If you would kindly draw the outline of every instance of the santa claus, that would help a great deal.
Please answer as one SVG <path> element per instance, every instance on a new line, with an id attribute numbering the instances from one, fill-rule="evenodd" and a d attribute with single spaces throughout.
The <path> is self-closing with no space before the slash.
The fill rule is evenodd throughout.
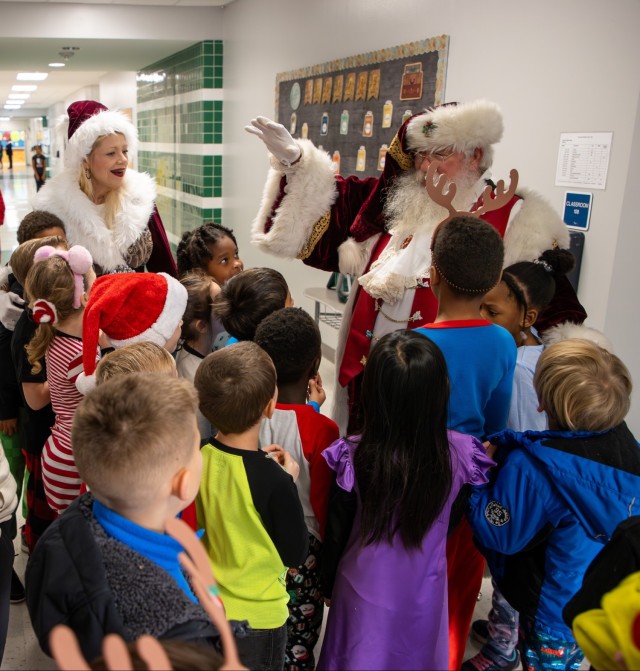
<path id="1" fill-rule="evenodd" d="M 430 242 L 435 227 L 449 215 L 445 208 L 431 199 L 424 179 L 431 164 L 437 163 L 436 172 L 457 185 L 453 205 L 456 210 L 473 212 L 481 208 L 487 184 L 495 188 L 488 173 L 493 161 L 493 147 L 503 136 L 503 119 L 498 105 L 482 100 L 473 102 L 445 104 L 407 118 L 389 146 L 382 177 L 363 179 L 336 175 L 330 156 L 305 139 L 294 139 L 283 126 L 264 117 L 255 118 L 245 129 L 261 138 L 273 156 L 260 208 L 253 225 L 253 241 L 259 248 L 281 257 L 299 259 L 316 268 L 353 275 L 357 279 L 344 312 L 336 358 L 337 381 L 333 414 L 343 433 L 356 417 L 360 381 L 371 343 L 392 330 L 417 327 L 434 320 L 437 304 L 429 286 Z M 522 189 L 499 208 L 479 216 L 497 229 L 505 242 L 505 265 L 524 260 L 534 261 L 546 250 L 554 247 L 569 248 L 569 232 L 559 216 L 541 196 Z M 558 277 L 555 301 L 536 323 L 539 332 L 562 321 L 581 323 L 587 316 L 567 279 Z"/>

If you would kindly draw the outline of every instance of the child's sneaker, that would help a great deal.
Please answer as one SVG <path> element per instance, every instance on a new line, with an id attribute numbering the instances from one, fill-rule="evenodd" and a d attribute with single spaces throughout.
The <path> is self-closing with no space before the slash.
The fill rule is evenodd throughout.
<path id="1" fill-rule="evenodd" d="M 478 642 L 482 645 L 486 645 L 488 638 L 488 621 L 485 619 L 480 619 L 473 622 L 471 628 L 471 638 Z"/>
<path id="2" fill-rule="evenodd" d="M 12 570 L 11 586 L 10 591 L 10 603 L 15 604 L 23 602 L 25 599 L 25 590 L 15 570 Z"/>
<path id="3" fill-rule="evenodd" d="M 490 653 L 486 654 L 484 650 L 479 653 L 465 662 L 461 667 L 461 671 L 512 671 L 518 667 L 520 663 L 520 657 L 518 652 L 514 650 L 511 660 L 499 654 Z"/>

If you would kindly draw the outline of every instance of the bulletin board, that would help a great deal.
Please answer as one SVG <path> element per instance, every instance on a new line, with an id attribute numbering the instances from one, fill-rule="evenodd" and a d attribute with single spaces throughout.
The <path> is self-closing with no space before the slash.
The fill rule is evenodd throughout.
<path id="1" fill-rule="evenodd" d="M 443 35 L 431 38 L 278 74 L 276 78 L 276 118 L 297 138 L 307 138 L 332 156 L 337 173 L 362 177 L 378 176 L 383 169 L 386 151 L 405 118 L 444 101 L 449 36 Z"/>

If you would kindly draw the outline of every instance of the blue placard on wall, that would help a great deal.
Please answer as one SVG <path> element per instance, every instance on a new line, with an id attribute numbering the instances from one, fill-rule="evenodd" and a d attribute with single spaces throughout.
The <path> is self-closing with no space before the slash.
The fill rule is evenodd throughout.
<path id="1" fill-rule="evenodd" d="M 586 193 L 566 192 L 565 195 L 563 219 L 567 226 L 576 229 L 584 231 L 588 230 L 589 226 L 592 198 L 592 193 Z"/>

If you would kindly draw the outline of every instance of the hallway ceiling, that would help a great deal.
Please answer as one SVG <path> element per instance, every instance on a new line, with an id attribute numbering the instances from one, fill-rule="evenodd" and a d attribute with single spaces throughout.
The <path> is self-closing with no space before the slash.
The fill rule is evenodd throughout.
<path id="1" fill-rule="evenodd" d="M 124 40 L 79 40 L 4 38 L 0 43 L 0 115 L 37 116 L 53 104 L 67 97 L 82 87 L 97 84 L 100 78 L 111 72 L 135 71 L 173 54 L 189 46 L 193 42 L 185 41 Z M 4 109 L 4 105 L 15 84 L 37 85 L 37 90 L 32 92 L 19 112 Z M 17 72 L 45 72 L 49 74 L 45 81 L 16 81 Z M 64 47 L 78 47 L 73 56 L 67 60 L 64 68 L 54 68 L 47 65 L 52 62 L 66 62 L 59 54 Z"/>
<path id="2" fill-rule="evenodd" d="M 0 117 L 30 117 L 44 115 L 48 107 L 66 98 L 85 86 L 96 85 L 101 78 L 109 73 L 138 70 L 188 47 L 196 41 L 176 40 L 87 39 L 41 38 L 33 39 L 4 37 L 0 42 Z M 25 3 L 44 2 L 63 4 L 151 6 L 222 7 L 234 1 L 232 0 L 20 0 Z M 3 109 L 10 93 L 19 93 L 12 90 L 12 86 L 21 85 L 38 85 L 19 110 Z M 17 72 L 44 72 L 49 74 L 45 81 L 16 81 Z M 53 62 L 65 62 L 65 67 L 55 68 L 48 65 Z M 0 5 L 12 0 L 0 0 Z M 72 56 L 64 57 L 71 52 Z"/>
<path id="3" fill-rule="evenodd" d="M 211 7 L 226 6 L 235 0 L 20 0 L 20 2 L 27 3 L 75 4 L 96 5 L 108 5 L 112 4 L 117 5 L 144 6 L 173 6 L 196 7 Z M 16 0 L 0 0 L 0 2 L 16 2 Z"/>

